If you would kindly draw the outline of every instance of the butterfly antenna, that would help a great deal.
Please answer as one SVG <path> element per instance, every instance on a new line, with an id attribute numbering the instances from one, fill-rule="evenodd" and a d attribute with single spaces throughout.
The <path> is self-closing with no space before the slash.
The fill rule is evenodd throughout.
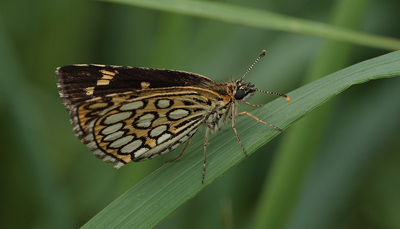
<path id="1" fill-rule="evenodd" d="M 290 97 L 284 94 L 274 92 L 264 91 L 259 89 L 255 89 L 256 91 L 268 94 L 271 94 L 279 96 L 284 98 L 288 101 L 286 102 L 290 102 Z"/>
<path id="2" fill-rule="evenodd" d="M 244 78 L 254 66 L 260 59 L 266 55 L 266 50 L 263 50 L 261 54 L 259 56 L 247 70 L 241 78 L 240 80 L 241 82 Z"/>

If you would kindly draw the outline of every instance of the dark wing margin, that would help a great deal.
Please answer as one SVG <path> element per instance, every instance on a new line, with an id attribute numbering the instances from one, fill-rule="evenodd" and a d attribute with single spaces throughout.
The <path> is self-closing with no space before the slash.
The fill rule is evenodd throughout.
<path id="1" fill-rule="evenodd" d="M 56 70 L 57 76 L 56 78 L 59 92 L 67 107 L 71 106 L 75 106 L 87 100 L 97 97 L 102 97 L 109 94 L 120 93 L 131 91 L 146 89 L 171 87 L 178 86 L 193 86 L 208 89 L 210 84 L 214 84 L 212 80 L 206 77 L 194 73 L 163 69 L 156 69 L 120 66 L 98 65 L 92 64 L 88 65 L 85 64 L 81 65 L 71 65 L 60 67 Z"/>

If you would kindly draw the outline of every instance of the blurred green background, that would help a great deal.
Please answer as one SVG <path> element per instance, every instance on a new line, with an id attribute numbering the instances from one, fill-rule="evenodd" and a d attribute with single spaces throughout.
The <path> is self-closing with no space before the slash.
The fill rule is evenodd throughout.
<path id="1" fill-rule="evenodd" d="M 150 161 L 130 164 L 119 171 L 95 157 L 73 134 L 68 115 L 59 97 L 55 81 L 55 69 L 59 66 L 81 63 L 94 63 L 175 69 L 199 73 L 218 81 L 225 81 L 240 77 L 264 48 L 268 54 L 252 71 L 246 79 L 261 89 L 286 93 L 310 81 L 361 61 L 385 54 L 387 50 L 325 40 L 321 38 L 259 29 L 199 18 L 141 8 L 95 1 L 61 0 L 51 1 L 1 0 L 0 5 L 0 91 L 1 197 L 0 228 L 79 228 L 120 195 L 178 153 L 171 153 Z M 351 87 L 292 127 L 227 173 L 164 220 L 157 228 L 249 228 L 253 227 L 284 228 L 400 228 L 400 133 L 400 78 L 374 81 Z M 400 30 L 398 26 L 400 2 L 395 0 L 371 1 L 338 1 L 300 0 L 296 1 L 227 0 L 221 2 L 265 10 L 324 23 L 330 23 L 360 31 L 395 38 L 400 37 Z M 280 165 L 284 157 L 308 159 L 309 165 L 293 175 L 282 170 Z M 260 94 L 250 101 L 255 104 L 265 103 L 276 97 Z M 280 179 L 286 176 L 295 176 L 297 183 L 286 183 Z M 199 133 L 192 141 L 203 141 L 203 134 Z M 291 194 L 280 198 L 279 193 L 286 195 L 283 189 Z M 211 137 L 210 144 L 218 144 Z"/>

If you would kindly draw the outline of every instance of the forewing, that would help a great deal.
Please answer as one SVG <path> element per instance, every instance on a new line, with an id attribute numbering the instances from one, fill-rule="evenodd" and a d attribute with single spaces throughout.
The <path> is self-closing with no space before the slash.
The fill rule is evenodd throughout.
<path id="1" fill-rule="evenodd" d="M 92 64 L 88 65 L 74 65 L 64 66 L 57 69 L 57 80 L 59 92 L 66 105 L 76 105 L 90 99 L 116 93 L 132 92 L 133 90 L 152 89 L 175 87 L 195 86 L 199 88 L 210 89 L 210 85 L 214 84 L 213 80 L 198 74 L 187 72 L 162 69 L 157 69 L 133 67 L 121 66 L 97 65 Z"/>

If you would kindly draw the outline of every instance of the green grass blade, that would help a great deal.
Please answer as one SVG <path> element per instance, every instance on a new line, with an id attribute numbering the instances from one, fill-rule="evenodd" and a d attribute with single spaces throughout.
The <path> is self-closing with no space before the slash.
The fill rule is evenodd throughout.
<path id="1" fill-rule="evenodd" d="M 201 184 L 203 156 L 202 141 L 190 145 L 183 156 L 176 161 L 166 164 L 121 196 L 88 222 L 83 228 L 106 228 L 113 227 L 150 228 L 156 225 L 180 206 L 186 202 L 211 183 L 245 158 L 243 153 L 231 129 L 228 127 L 211 137 L 207 157 L 207 171 L 205 184 Z M 370 80 L 398 76 L 400 75 L 400 51 L 392 53 L 357 64 L 320 79 L 289 93 L 292 100 L 289 104 L 281 97 L 252 113 L 258 117 L 285 129 L 294 122 L 304 116 L 336 95 L 352 85 L 362 83 Z M 279 134 L 279 132 L 267 126 L 261 125 L 250 118 L 241 117 L 237 122 L 238 131 L 249 154 L 251 154 L 270 140 Z"/>
<path id="2" fill-rule="evenodd" d="M 234 24 L 266 29 L 309 35 L 349 42 L 373 47 L 391 50 L 396 50 L 400 49 L 400 40 L 376 35 L 367 34 L 325 24 L 297 18 L 287 16 L 263 10 L 239 6 L 225 3 L 205 1 L 162 0 L 103 0 L 108 2 L 119 3 L 159 10 L 216 20 Z"/>

